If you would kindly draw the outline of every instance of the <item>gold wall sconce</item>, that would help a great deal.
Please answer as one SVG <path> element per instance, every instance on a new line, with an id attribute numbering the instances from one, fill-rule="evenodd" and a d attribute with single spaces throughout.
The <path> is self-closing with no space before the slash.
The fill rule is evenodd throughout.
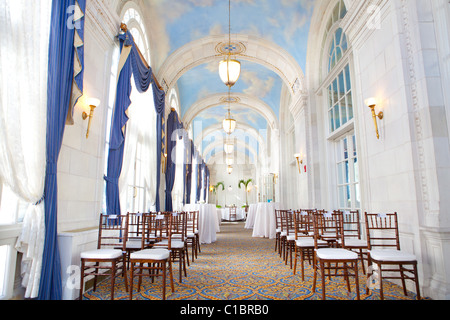
<path id="1" fill-rule="evenodd" d="M 297 161 L 298 171 L 299 169 L 299 174 L 303 173 L 302 172 L 303 160 L 303 155 L 301 154 L 295 154 L 294 157 L 295 157 Z M 304 171 L 306 174 L 306 166 L 304 166 Z"/>
<path id="2" fill-rule="evenodd" d="M 89 118 L 88 126 L 86 135 L 86 139 L 88 139 L 91 126 L 92 120 L 94 114 L 94 110 L 100 105 L 100 101 L 99 99 L 91 98 L 87 100 L 87 104 L 88 104 L 90 108 L 90 112 L 88 115 L 86 111 L 82 113 L 82 119 L 85 120 Z"/>
<path id="3" fill-rule="evenodd" d="M 381 110 L 378 114 L 375 112 L 375 108 L 377 104 L 377 102 L 375 98 L 370 98 L 365 101 L 366 105 L 370 108 L 372 112 L 372 116 L 374 121 L 377 138 L 378 140 L 380 137 L 378 128 L 377 117 L 380 121 L 381 120 L 384 118 L 384 114 Z"/>

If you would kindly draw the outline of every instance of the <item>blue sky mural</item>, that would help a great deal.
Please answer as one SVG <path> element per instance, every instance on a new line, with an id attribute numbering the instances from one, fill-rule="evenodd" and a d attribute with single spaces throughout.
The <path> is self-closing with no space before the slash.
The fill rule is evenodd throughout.
<path id="1" fill-rule="evenodd" d="M 314 0 L 231 0 L 231 34 L 246 34 L 264 39 L 280 46 L 293 57 L 304 72 L 306 61 L 306 51 L 309 32 L 310 20 L 313 12 Z M 211 36 L 228 34 L 228 0 L 149 0 L 144 2 L 149 10 L 153 28 L 152 37 L 156 44 L 155 51 L 162 61 L 176 50 L 192 41 Z M 283 86 L 283 81 L 277 74 L 261 65 L 241 60 L 242 72 L 239 81 L 232 89 L 231 93 L 242 93 L 254 96 L 267 104 L 274 112 L 278 119 L 280 114 L 280 99 Z M 199 100 L 213 94 L 227 94 L 227 88 L 221 81 L 218 74 L 218 63 L 210 63 L 195 67 L 182 75 L 177 84 L 179 92 L 179 97 L 181 117 L 185 115 L 188 109 Z M 193 121 L 201 121 L 203 129 L 215 123 L 221 123 L 226 113 L 226 106 L 207 109 L 206 113 L 201 114 Z M 232 110 L 232 115 L 250 125 L 254 126 L 256 130 L 264 130 L 268 127 L 264 118 L 255 112 Z M 194 132 L 195 136 L 200 132 Z"/>
<path id="2" fill-rule="evenodd" d="M 231 33 L 237 33 L 253 35 L 264 38 L 281 46 L 293 56 L 304 70 L 306 57 L 306 46 L 308 37 L 310 21 L 313 10 L 314 0 L 231 0 Z M 164 50 L 168 56 L 177 49 L 190 42 L 209 35 L 215 35 L 228 34 L 228 1 L 224 0 L 152 0 L 145 3 L 155 14 L 153 18 L 158 19 L 160 37 L 165 37 L 169 41 L 161 41 L 160 45 L 165 45 Z"/>

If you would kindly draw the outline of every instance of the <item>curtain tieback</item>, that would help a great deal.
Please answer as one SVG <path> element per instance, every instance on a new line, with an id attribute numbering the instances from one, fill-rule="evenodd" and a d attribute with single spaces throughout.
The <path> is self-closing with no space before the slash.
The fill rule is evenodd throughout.
<path id="1" fill-rule="evenodd" d="M 34 206 L 37 206 L 41 204 L 45 199 L 45 192 L 44 194 L 39 201 L 34 204 Z"/>
<path id="2" fill-rule="evenodd" d="M 105 176 L 104 175 L 104 180 L 110 183 L 117 185 L 119 184 L 119 178 L 112 178 Z"/>

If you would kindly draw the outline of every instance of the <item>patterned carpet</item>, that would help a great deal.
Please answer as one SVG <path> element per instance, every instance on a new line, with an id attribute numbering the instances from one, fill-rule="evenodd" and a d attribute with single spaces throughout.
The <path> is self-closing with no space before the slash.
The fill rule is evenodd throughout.
<path id="1" fill-rule="evenodd" d="M 306 264 L 305 281 L 302 282 L 299 272 L 294 276 L 292 270 L 285 264 L 274 250 L 274 240 L 258 238 L 252 238 L 252 231 L 244 229 L 244 223 L 223 223 L 221 227 L 221 232 L 217 234 L 217 243 L 201 246 L 202 252 L 194 262 L 188 268 L 188 277 L 183 277 L 183 284 L 178 283 L 178 263 L 174 264 L 174 273 L 175 291 L 172 295 L 169 284 L 167 288 L 167 300 L 321 300 L 321 284 L 319 279 L 317 283 L 316 293 L 312 294 L 312 282 L 313 276 L 312 267 Z M 345 282 L 341 276 L 326 281 L 326 294 L 327 300 L 356 300 L 356 294 L 353 277 L 351 278 L 352 292 L 347 291 Z M 141 300 L 161 300 L 161 279 L 153 283 L 145 278 L 140 293 L 136 292 L 137 285 L 132 299 Z M 410 292 L 408 297 L 403 295 L 403 290 L 395 284 L 384 281 L 384 288 L 385 300 L 414 300 L 416 295 Z M 84 294 L 84 300 L 109 300 L 109 280 L 98 285 L 96 293 L 91 290 Z M 379 294 L 373 290 L 370 295 L 365 295 L 365 276 L 360 272 L 360 292 L 362 300 L 380 300 Z M 125 290 L 123 279 L 118 278 L 115 290 L 115 300 L 128 299 L 128 294 Z"/>

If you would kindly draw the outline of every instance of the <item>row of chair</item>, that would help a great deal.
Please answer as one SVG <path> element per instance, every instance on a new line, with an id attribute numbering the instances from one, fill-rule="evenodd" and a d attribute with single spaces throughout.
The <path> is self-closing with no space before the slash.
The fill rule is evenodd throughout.
<path id="1" fill-rule="evenodd" d="M 168 270 L 172 293 L 174 288 L 172 269 L 172 262 L 179 261 L 179 282 L 182 283 L 182 275 L 187 276 L 186 263 L 189 267 L 189 247 L 192 247 L 192 262 L 201 251 L 198 231 L 199 215 L 198 211 L 190 212 L 171 212 L 129 213 L 125 215 L 100 215 L 97 250 L 81 252 L 80 301 L 83 294 L 85 279 L 89 277 L 94 277 L 94 292 L 96 288 L 98 276 L 111 277 L 111 299 L 114 300 L 115 277 L 124 276 L 125 289 L 129 294 L 130 301 L 133 295 L 133 283 L 134 277 L 139 276 L 138 291 L 140 291 L 142 279 L 146 272 L 150 275 L 153 282 L 155 277 L 162 276 L 162 300 L 166 299 L 166 275 Z M 130 274 L 130 288 L 128 284 L 128 270 Z"/>
<path id="2" fill-rule="evenodd" d="M 417 260 L 415 256 L 400 249 L 400 245 L 397 213 L 365 213 L 365 219 L 366 239 L 363 238 L 359 211 L 330 211 L 314 209 L 310 210 L 275 210 L 277 234 L 275 244 L 275 249 L 286 264 L 290 261 L 290 267 L 296 275 L 298 259 L 300 260 L 302 281 L 304 281 L 304 265 L 306 261 L 314 267 L 313 292 L 316 288 L 317 275 L 321 274 L 322 286 L 322 299 L 326 299 L 325 286 L 325 277 L 338 276 L 345 277 L 348 289 L 350 292 L 349 275 L 354 277 L 357 290 L 357 298 L 360 299 L 358 271 L 358 261 L 361 265 L 363 272 L 367 276 L 366 283 L 366 295 L 373 288 L 379 288 L 381 299 L 384 299 L 382 279 L 400 279 L 403 286 L 404 294 L 407 295 L 405 280 L 413 280 L 416 286 L 417 298 L 420 299 L 420 293 L 417 266 Z M 366 274 L 365 261 L 369 268 Z"/>

